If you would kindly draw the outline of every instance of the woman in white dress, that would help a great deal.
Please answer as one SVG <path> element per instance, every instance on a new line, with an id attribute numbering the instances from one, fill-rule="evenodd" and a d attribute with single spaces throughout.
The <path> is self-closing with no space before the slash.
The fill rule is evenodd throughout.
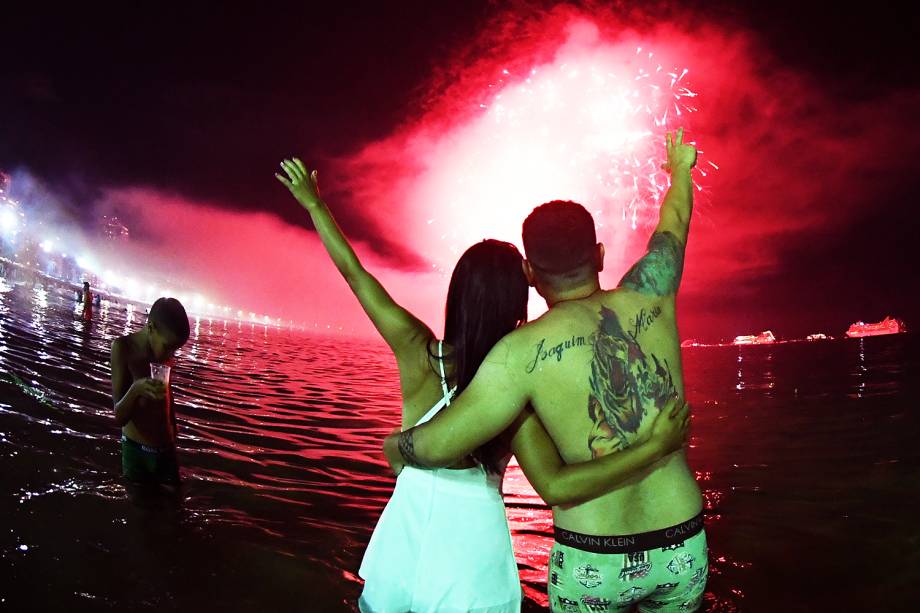
<path id="1" fill-rule="evenodd" d="M 660 413 L 648 440 L 633 447 L 645 447 L 647 463 L 622 462 L 617 454 L 575 465 L 565 465 L 535 413 L 527 412 L 508 431 L 453 467 L 437 470 L 401 469 L 393 494 L 372 535 L 359 572 L 366 583 L 359 603 L 361 611 L 379 613 L 466 613 L 517 613 L 521 606 L 521 589 L 501 492 L 501 481 L 510 456 L 517 449 L 522 470 L 548 505 L 576 502 L 600 495 L 683 444 L 687 431 L 686 407 Z M 404 429 L 429 420 L 469 383 L 486 354 L 498 340 L 526 320 L 528 288 L 519 251 L 511 244 L 488 239 L 473 246 L 462 255 L 453 272 L 448 291 L 444 340 L 438 340 L 429 327 L 394 301 L 374 276 L 365 270 L 319 195 L 315 172 L 309 173 L 297 158 L 281 162 L 286 176 L 275 174 L 307 211 L 328 253 L 397 359 L 403 401 L 401 425 Z"/>

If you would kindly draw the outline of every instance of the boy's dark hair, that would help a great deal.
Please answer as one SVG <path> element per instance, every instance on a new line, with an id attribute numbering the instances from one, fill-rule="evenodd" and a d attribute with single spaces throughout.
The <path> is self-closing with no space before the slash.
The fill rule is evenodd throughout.
<path id="1" fill-rule="evenodd" d="M 90 285 L 88 281 L 85 281 L 83 283 L 83 287 L 88 290 Z"/>
<path id="2" fill-rule="evenodd" d="M 594 221 L 590 213 L 580 204 L 570 201 L 555 200 L 541 205 L 535 208 L 523 223 L 522 234 L 526 258 L 537 271 L 553 275 L 565 274 L 583 266 L 590 261 L 597 243 Z"/>
<path id="3" fill-rule="evenodd" d="M 149 311 L 148 318 L 148 322 L 153 322 L 158 328 L 166 330 L 175 335 L 181 346 L 186 343 L 190 335 L 190 328 L 188 318 L 185 309 L 177 299 L 173 298 L 161 297 L 154 302 Z"/>

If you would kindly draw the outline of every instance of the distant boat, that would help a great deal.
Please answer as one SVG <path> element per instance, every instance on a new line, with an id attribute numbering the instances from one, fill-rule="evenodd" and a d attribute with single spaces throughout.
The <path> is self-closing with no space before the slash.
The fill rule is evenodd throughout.
<path id="1" fill-rule="evenodd" d="M 701 342 L 695 339 L 688 339 L 681 342 L 680 346 L 683 347 L 691 347 L 702 346 Z"/>
<path id="2" fill-rule="evenodd" d="M 771 344 L 777 341 L 771 331 L 767 330 L 758 335 L 744 335 L 735 337 L 733 344 L 738 345 Z"/>
<path id="3" fill-rule="evenodd" d="M 880 322 L 874 323 L 866 323 L 859 321 L 851 325 L 846 332 L 846 336 L 852 338 L 903 333 L 907 332 L 907 328 L 903 320 L 894 318 L 888 316 Z"/>
<path id="4" fill-rule="evenodd" d="M 810 341 L 825 340 L 832 338 L 822 333 L 818 333 L 814 334 L 811 334 L 806 337 L 806 340 Z"/>

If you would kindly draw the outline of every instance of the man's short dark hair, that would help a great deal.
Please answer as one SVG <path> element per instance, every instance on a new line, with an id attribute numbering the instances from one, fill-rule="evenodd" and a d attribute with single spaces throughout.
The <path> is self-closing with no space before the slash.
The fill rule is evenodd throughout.
<path id="1" fill-rule="evenodd" d="M 159 329 L 168 331 L 176 337 L 181 346 L 186 343 L 190 335 L 190 328 L 188 318 L 185 309 L 177 299 L 173 298 L 161 297 L 154 302 L 150 309 L 147 320 L 154 323 Z"/>
<path id="2" fill-rule="evenodd" d="M 535 208 L 523 223 L 522 235 L 526 258 L 538 271 L 552 275 L 564 274 L 582 267 L 590 261 L 597 243 L 594 221 L 590 213 L 580 204 L 570 201 L 555 200 L 541 205 Z"/>

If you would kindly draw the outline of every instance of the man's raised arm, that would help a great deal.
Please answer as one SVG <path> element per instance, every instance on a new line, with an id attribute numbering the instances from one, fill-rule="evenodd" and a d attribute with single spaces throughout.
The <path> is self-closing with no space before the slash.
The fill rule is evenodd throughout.
<path id="1" fill-rule="evenodd" d="M 388 437 L 384 443 L 384 452 L 397 474 L 402 464 L 431 468 L 450 466 L 505 430 L 529 402 L 529 394 L 522 387 L 522 378 L 518 375 L 509 338 L 505 337 L 488 354 L 471 382 L 460 396 L 428 422 Z"/>
<path id="2" fill-rule="evenodd" d="M 661 206 L 659 222 L 649 241 L 646 253 L 624 276 L 618 285 L 647 295 L 660 296 L 676 295 L 683 269 L 684 255 L 692 211 L 693 197 L 693 185 L 690 171 L 696 163 L 696 150 L 694 146 L 683 144 L 683 129 L 679 129 L 673 141 L 670 132 L 666 137 L 668 161 L 664 166 L 671 176 L 671 185 Z"/>

